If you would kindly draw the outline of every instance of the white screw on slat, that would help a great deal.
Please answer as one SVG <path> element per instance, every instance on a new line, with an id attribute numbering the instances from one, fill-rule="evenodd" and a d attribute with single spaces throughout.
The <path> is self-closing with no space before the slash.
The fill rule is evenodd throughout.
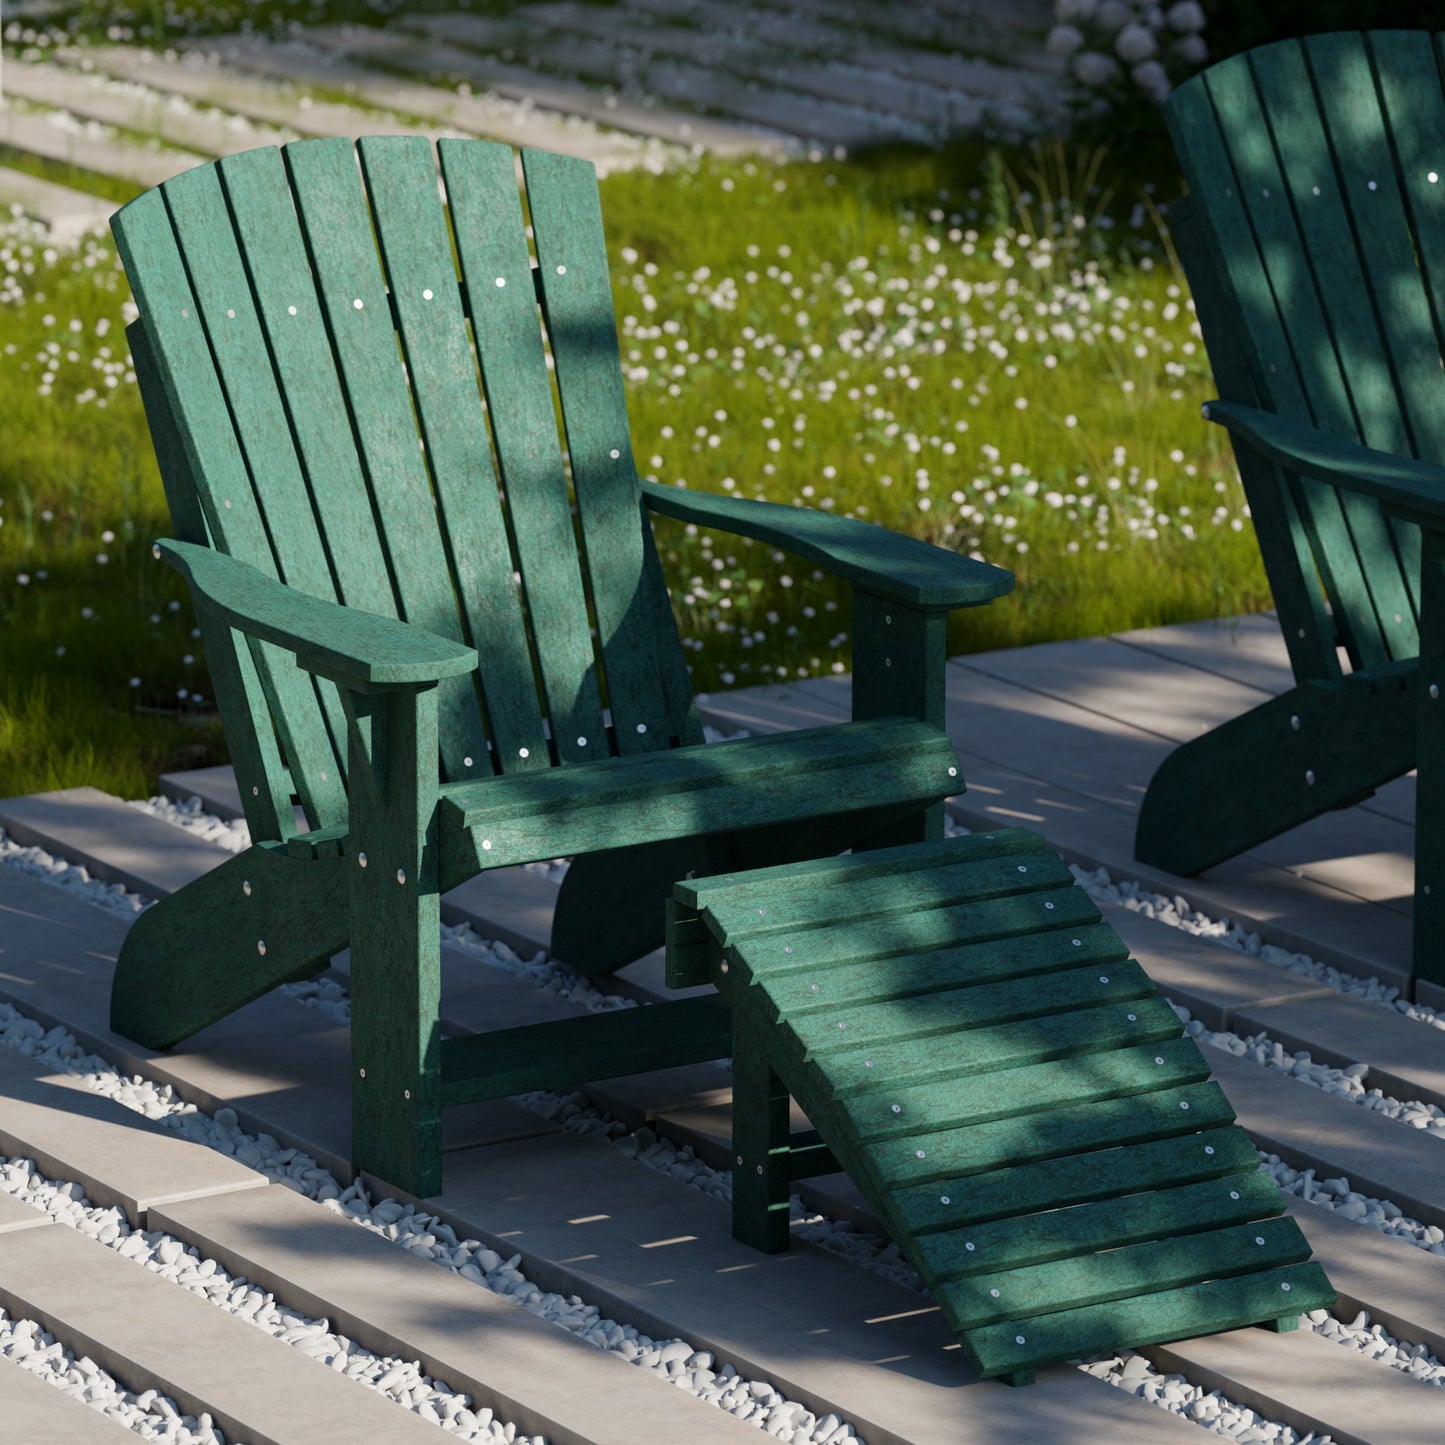
<path id="1" fill-rule="evenodd" d="M 1180 1101 L 1180 1109 L 1186 1111 L 1191 1107 L 1187 1100 L 1185 1101 Z M 1212 1148 L 1208 1148 L 1205 1152 L 1212 1154 L 1213 1152 Z"/>
<path id="2" fill-rule="evenodd" d="M 729 963 L 725 960 L 720 963 L 720 971 L 724 973 L 729 972 Z"/>
<path id="3" fill-rule="evenodd" d="M 952 1202 L 950 1196 L 940 1196 L 940 1203 L 943 1205 L 948 1205 Z"/>
<path id="4" fill-rule="evenodd" d="M 891 1112 L 895 1114 L 901 1113 L 901 1106 L 897 1104 L 890 1105 Z"/>
<path id="5" fill-rule="evenodd" d="M 1263 1246 L 1266 1242 L 1264 1236 L 1256 1236 L 1254 1241 L 1257 1246 Z"/>
<path id="6" fill-rule="evenodd" d="M 1051 911 L 1055 909 L 1055 904 L 1052 902 L 1045 902 L 1044 906 L 1046 910 L 1050 910 Z"/>
<path id="7" fill-rule="evenodd" d="M 1156 1065 L 1163 1065 L 1165 1061 L 1163 1056 L 1155 1056 L 1154 1061 Z"/>
<path id="8" fill-rule="evenodd" d="M 990 1293 L 991 1297 L 996 1298 L 1000 1298 L 1000 1291 L 996 1288 L 991 1288 Z"/>
<path id="9" fill-rule="evenodd" d="M 525 747 L 519 748 L 519 757 L 526 759 L 529 755 L 529 750 Z"/>
<path id="10" fill-rule="evenodd" d="M 492 848 L 492 844 L 491 840 L 487 839 L 482 842 L 482 850 L 489 850 Z"/>
<path id="11" fill-rule="evenodd" d="M 1440 693 L 1438 685 L 1432 682 L 1429 687 L 1429 695 L 1432 700 L 1438 700 Z"/>
<path id="12" fill-rule="evenodd" d="M 364 1067 L 359 1069 L 359 1078 L 365 1079 L 366 1075 L 366 1071 Z"/>
<path id="13" fill-rule="evenodd" d="M 644 723 L 638 723 L 635 730 L 640 734 L 645 734 L 647 731 L 647 725 Z"/>
<path id="14" fill-rule="evenodd" d="M 923 1160 L 926 1156 L 925 1151 L 919 1149 L 916 1153 L 916 1158 Z"/>
<path id="15" fill-rule="evenodd" d="M 406 1100 L 410 1100 L 411 1096 L 409 1089 L 404 1089 L 404 1097 Z"/>
<path id="16" fill-rule="evenodd" d="M 1022 1345 L 1026 1343 L 1026 1337 L 1019 1335 L 1015 1337 L 1017 1344 Z"/>
<path id="17" fill-rule="evenodd" d="M 1314 785 L 1316 778 L 1315 774 L 1313 770 L 1306 770 L 1305 779 L 1307 785 Z"/>
<path id="18" fill-rule="evenodd" d="M 1082 941 L 1078 938 L 1071 939 L 1072 946 L 1077 947 L 1082 947 Z"/>
<path id="19" fill-rule="evenodd" d="M 612 448 L 609 453 L 610 458 L 615 460 L 620 458 L 620 450 L 616 448 Z"/>
<path id="20" fill-rule="evenodd" d="M 1137 1015 L 1133 1013 L 1129 1013 L 1126 1017 L 1129 1022 L 1137 1021 Z"/>
<path id="21" fill-rule="evenodd" d="M 957 776 L 957 771 L 956 767 L 949 767 L 947 771 L 948 776 L 953 777 Z"/>
<path id="22" fill-rule="evenodd" d="M 1238 1191 L 1231 1190 L 1230 1193 L 1231 1200 L 1236 1201 L 1240 1198 Z"/>
<path id="23" fill-rule="evenodd" d="M 565 264 L 559 264 L 556 268 L 556 274 L 561 275 L 565 275 L 567 270 Z"/>
<path id="24" fill-rule="evenodd" d="M 404 885 L 406 881 L 406 875 L 404 869 L 398 869 L 396 877 L 399 884 Z"/>
<path id="25" fill-rule="evenodd" d="M 1207 1156 L 1212 1156 L 1215 1151 L 1213 1146 L 1205 1146 L 1205 1152 Z"/>
<path id="26" fill-rule="evenodd" d="M 578 748 L 587 746 L 587 739 L 584 735 L 577 738 L 577 744 Z"/>
<path id="27" fill-rule="evenodd" d="M 1099 982 L 1102 984 L 1108 984 L 1109 980 L 1108 976 L 1101 975 L 1099 978 Z"/>
<path id="28" fill-rule="evenodd" d="M 264 940 L 258 940 L 257 946 L 258 954 L 264 956 L 266 952 L 266 946 Z"/>
<path id="29" fill-rule="evenodd" d="M 424 300 L 430 301 L 433 297 L 433 291 L 430 289 L 424 289 L 422 294 Z"/>
<path id="30" fill-rule="evenodd" d="M 1297 731 L 1300 729 L 1301 723 L 1300 719 L 1298 715 L 1292 715 L 1290 718 L 1290 724 L 1292 729 Z"/>
<path id="31" fill-rule="evenodd" d="M 463 760 L 464 766 L 469 768 L 473 766 L 473 758 L 467 755 Z"/>
<path id="32" fill-rule="evenodd" d="M 1427 180 L 1433 184 L 1437 182 L 1439 178 L 1437 172 L 1433 171 L 1427 173 Z"/>
<path id="33" fill-rule="evenodd" d="M 293 315 L 293 316 L 297 314 L 297 308 L 294 304 L 288 307 L 288 314 Z"/>
<path id="34" fill-rule="evenodd" d="M 495 281 L 496 288 L 504 288 L 506 284 L 506 277 L 497 277 Z"/>
<path id="35" fill-rule="evenodd" d="M 1290 1292 L 1292 1286 L 1287 1282 L 1283 1282 L 1281 1285 L 1281 1290 L 1285 1292 Z"/>
<path id="36" fill-rule="evenodd" d="M 363 868 L 367 867 L 367 857 L 365 852 L 360 852 L 358 858 L 359 866 Z"/>
<path id="37" fill-rule="evenodd" d="M 353 302 L 354 309 L 359 310 L 364 309 L 364 301 L 360 298 L 356 298 Z"/>

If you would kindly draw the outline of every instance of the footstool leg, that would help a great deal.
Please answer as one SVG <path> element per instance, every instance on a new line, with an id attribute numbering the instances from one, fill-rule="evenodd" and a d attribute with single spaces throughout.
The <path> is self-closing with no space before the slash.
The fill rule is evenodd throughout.
<path id="1" fill-rule="evenodd" d="M 733 1066 L 733 1238 L 767 1253 L 783 1252 L 789 1248 L 789 1200 L 791 1189 L 789 1162 L 789 1094 L 770 1066 L 762 1045 L 739 1025 L 735 1014 Z"/>

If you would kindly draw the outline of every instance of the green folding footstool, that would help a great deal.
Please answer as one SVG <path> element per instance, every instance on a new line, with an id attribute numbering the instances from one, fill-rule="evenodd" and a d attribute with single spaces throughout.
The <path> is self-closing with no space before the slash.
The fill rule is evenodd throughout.
<path id="1" fill-rule="evenodd" d="M 1027 830 L 1005 830 L 680 883 L 668 908 L 668 985 L 714 983 L 733 1011 L 734 1237 L 771 1253 L 788 1248 L 788 1199 L 794 1179 L 845 1169 L 933 1295 L 977 1372 L 1022 1385 L 1045 1363 L 1261 1323 L 1289 1331 L 1302 1313 L 1333 1304 L 1336 1295 L 1241 1127 L 1200 1050 L 1061 859 Z M 788 1095 L 796 1099 L 818 1132 L 789 1137 Z"/>

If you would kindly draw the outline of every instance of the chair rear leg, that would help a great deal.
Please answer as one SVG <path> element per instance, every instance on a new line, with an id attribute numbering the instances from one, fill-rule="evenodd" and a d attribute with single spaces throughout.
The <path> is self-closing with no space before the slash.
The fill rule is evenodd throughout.
<path id="1" fill-rule="evenodd" d="M 347 944 L 346 897 L 340 857 L 297 858 L 278 844 L 252 846 L 148 909 L 134 921 L 121 948 L 112 985 L 110 1026 L 116 1033 L 151 1048 L 168 1048 L 282 983 L 311 977 Z"/>
<path id="2" fill-rule="evenodd" d="M 1136 859 L 1180 876 L 1192 876 L 1331 809 L 1345 805 L 1416 766 L 1417 720 L 1414 702 L 1418 672 L 1404 669 L 1385 677 L 1306 683 L 1174 749 L 1155 772 L 1141 807 L 1135 842 Z"/>

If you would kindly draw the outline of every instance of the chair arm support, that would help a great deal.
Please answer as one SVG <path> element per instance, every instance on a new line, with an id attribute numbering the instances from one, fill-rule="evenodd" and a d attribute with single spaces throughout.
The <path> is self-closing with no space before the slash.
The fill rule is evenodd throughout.
<path id="1" fill-rule="evenodd" d="M 476 650 L 409 624 L 308 595 L 270 577 L 250 565 L 204 546 L 164 538 L 155 544 L 156 555 L 187 578 L 197 601 L 248 636 L 272 643 L 294 653 L 299 667 L 358 692 L 373 692 L 395 687 L 434 685 L 439 679 L 472 671 L 478 663 Z"/>
<path id="2" fill-rule="evenodd" d="M 1290 472 L 1341 487 L 1375 499 L 1386 513 L 1433 531 L 1445 531 L 1445 467 L 1368 448 L 1281 418 L 1270 412 L 1230 402 L 1212 401 L 1202 409 L 1205 419 L 1224 425 L 1235 439 L 1242 441 L 1259 455 Z"/>
<path id="3" fill-rule="evenodd" d="M 813 510 L 748 499 L 687 491 L 644 480 L 641 484 L 645 507 L 656 513 L 769 543 L 820 565 L 836 575 L 885 598 L 929 613 L 985 604 L 1013 590 L 1013 573 L 870 523 Z"/>

